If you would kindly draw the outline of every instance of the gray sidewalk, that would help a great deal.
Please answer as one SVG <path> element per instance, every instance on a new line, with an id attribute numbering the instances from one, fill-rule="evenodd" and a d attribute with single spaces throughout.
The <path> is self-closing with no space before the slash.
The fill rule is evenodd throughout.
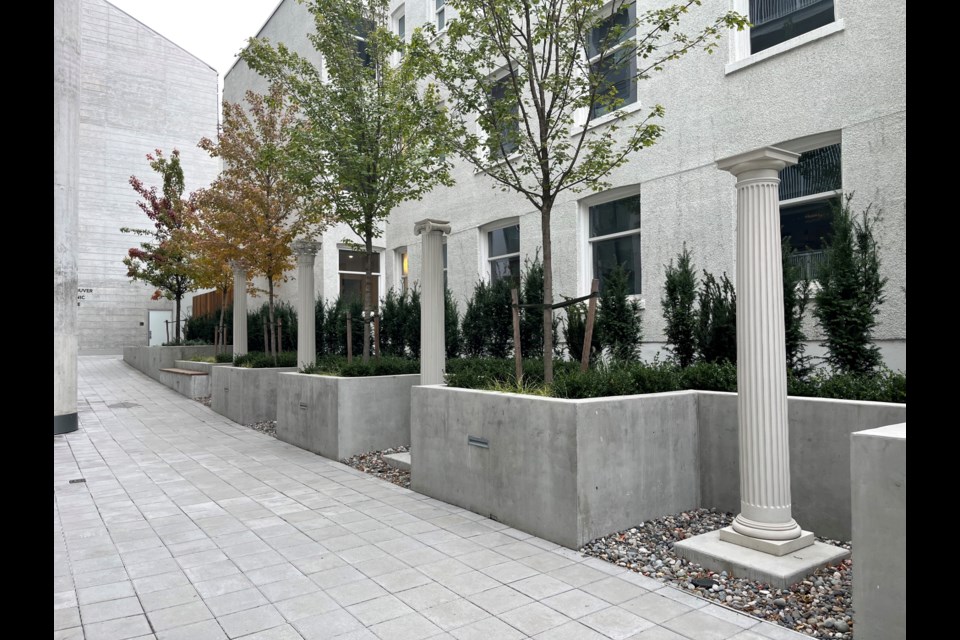
<path id="1" fill-rule="evenodd" d="M 333 638 L 399 640 L 454 638 L 461 640 L 557 639 L 736 640 L 792 639 L 807 637 L 719 607 L 653 580 L 528 535 L 472 513 L 385 482 L 235 424 L 128 367 L 116 357 L 80 358 L 80 431 L 54 439 L 54 638 L 98 640 L 153 638 L 164 640 L 243 638 L 270 640 Z"/>

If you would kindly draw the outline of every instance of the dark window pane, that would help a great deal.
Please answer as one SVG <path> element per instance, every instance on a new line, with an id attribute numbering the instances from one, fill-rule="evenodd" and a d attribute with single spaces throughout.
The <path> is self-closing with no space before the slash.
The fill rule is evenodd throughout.
<path id="1" fill-rule="evenodd" d="M 439 9 L 436 14 L 437 16 L 437 28 L 442 30 L 445 26 L 446 22 L 445 21 L 445 9 Z"/>
<path id="2" fill-rule="evenodd" d="M 609 50 L 618 43 L 634 36 L 635 32 L 636 8 L 634 3 L 619 7 L 615 14 L 604 19 L 592 30 L 587 44 L 589 57 L 594 57 L 604 50 Z"/>
<path id="3" fill-rule="evenodd" d="M 400 16 L 398 20 L 398 35 L 402 41 L 405 37 L 405 16 Z"/>
<path id="4" fill-rule="evenodd" d="M 753 25 L 750 30 L 751 53 L 756 53 L 780 43 L 833 22 L 834 18 L 834 0 L 750 0 L 749 17 Z"/>
<path id="5" fill-rule="evenodd" d="M 520 261 L 519 257 L 513 257 L 494 260 L 490 260 L 491 276 L 492 283 L 505 278 L 512 279 L 514 283 L 519 282 L 520 274 Z"/>
<path id="6" fill-rule="evenodd" d="M 501 153 L 501 145 L 507 154 L 511 153 L 518 148 L 517 134 L 519 130 L 519 121 L 517 117 L 519 113 L 519 106 L 512 91 L 508 91 L 511 87 L 512 79 L 507 76 L 495 82 L 491 90 L 491 102 L 495 103 L 508 100 L 503 111 L 497 110 L 497 117 L 501 120 L 499 129 L 499 137 L 493 135 L 489 141 L 492 151 L 496 156 Z"/>
<path id="7" fill-rule="evenodd" d="M 516 253 L 520 252 L 520 233 L 519 224 L 499 229 L 488 232 L 489 248 L 488 254 L 491 258 L 505 254 Z"/>
<path id="8" fill-rule="evenodd" d="M 343 302 L 350 302 L 354 301 L 363 302 L 364 280 L 365 276 L 361 275 L 345 274 L 340 274 L 340 297 Z M 371 278 L 371 301 L 373 308 L 378 308 L 379 302 L 379 277 L 374 274 Z"/>
<path id="9" fill-rule="evenodd" d="M 640 228 L 640 195 L 628 198 L 589 207 L 589 237 L 602 236 L 624 231 Z"/>
<path id="10" fill-rule="evenodd" d="M 594 277 L 600 280 L 601 292 L 604 287 L 606 278 L 612 269 L 621 264 L 629 273 L 629 290 L 631 294 L 639 294 L 641 290 L 640 234 L 611 239 L 593 242 L 593 269 Z"/>
<path id="11" fill-rule="evenodd" d="M 447 267 L 447 245 L 445 242 L 442 246 L 442 250 L 443 268 L 446 269 Z"/>
<path id="12" fill-rule="evenodd" d="M 603 76 L 597 92 L 598 97 L 605 96 L 613 89 L 615 96 L 612 100 L 622 100 L 622 103 L 613 102 L 604 97 L 605 102 L 595 103 L 590 116 L 593 119 L 637 101 L 636 67 L 636 55 L 631 48 L 627 47 L 600 62 L 591 64 L 591 72 Z"/>
<path id="13" fill-rule="evenodd" d="M 801 204 L 787 207 L 781 207 L 780 213 L 781 223 L 781 236 L 790 238 L 791 246 L 797 251 L 818 251 L 824 249 L 823 238 L 829 237 L 833 207 L 839 203 L 835 197 L 834 199 Z"/>
<path id="14" fill-rule="evenodd" d="M 366 272 L 366 252 L 361 251 L 339 250 L 339 271 Z M 373 252 L 372 273 L 380 273 L 380 266 L 379 253 Z"/>
<path id="15" fill-rule="evenodd" d="M 778 173 L 781 181 L 779 188 L 779 200 L 786 200 L 841 189 L 841 146 L 840 143 L 802 153 L 797 164 L 786 168 Z"/>
<path id="16" fill-rule="evenodd" d="M 440 9 L 444 7 L 446 3 L 446 0 L 435 0 L 435 7 L 436 9 Z"/>

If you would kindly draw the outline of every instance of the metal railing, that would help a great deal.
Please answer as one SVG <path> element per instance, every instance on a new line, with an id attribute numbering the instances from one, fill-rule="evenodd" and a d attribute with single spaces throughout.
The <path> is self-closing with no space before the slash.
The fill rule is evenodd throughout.
<path id="1" fill-rule="evenodd" d="M 790 14 L 823 1 L 824 0 L 750 0 L 749 7 L 749 17 L 754 26 L 757 26 L 780 19 Z"/>
<path id="2" fill-rule="evenodd" d="M 800 268 L 801 272 L 801 278 L 813 280 L 818 278 L 821 265 L 826 261 L 826 252 L 823 250 L 811 250 L 813 251 L 797 252 L 791 255 L 789 260 L 791 264 Z"/>

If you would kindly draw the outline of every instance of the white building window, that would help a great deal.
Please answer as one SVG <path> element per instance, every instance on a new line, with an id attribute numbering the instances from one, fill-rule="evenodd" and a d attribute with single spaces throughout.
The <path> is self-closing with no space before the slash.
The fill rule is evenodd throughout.
<path id="1" fill-rule="evenodd" d="M 364 283 L 367 253 L 365 251 L 346 249 L 339 249 L 339 256 L 340 297 L 344 302 L 356 300 L 363 303 Z M 378 308 L 380 294 L 380 252 L 373 251 L 373 258 L 371 287 L 372 303 L 374 308 Z"/>
<path id="2" fill-rule="evenodd" d="M 801 35 L 834 22 L 834 0 L 749 0 L 749 19 L 753 26 L 750 29 L 750 53 L 754 54 Z"/>
<path id="3" fill-rule="evenodd" d="M 407 291 L 409 284 L 409 260 L 407 247 L 402 247 L 397 249 L 396 248 L 397 262 L 397 270 L 398 276 L 397 281 L 397 285 L 400 291 L 403 292 Z"/>
<path id="4" fill-rule="evenodd" d="M 640 194 L 627 197 L 600 203 L 589 206 L 586 213 L 588 252 L 590 263 L 587 286 L 593 278 L 599 279 L 602 291 L 609 273 L 620 264 L 629 273 L 629 293 L 634 294 L 641 294 L 641 213 Z"/>
<path id="5" fill-rule="evenodd" d="M 588 118 L 592 120 L 637 101 L 637 56 L 635 48 L 635 35 L 636 7 L 635 3 L 623 4 L 615 0 L 613 4 L 602 10 L 607 17 L 603 18 L 591 32 L 587 45 L 591 73 L 599 75 L 602 79 L 598 91 L 598 95 L 609 93 L 613 88 L 617 101 L 613 104 L 596 104 Z"/>
<path id="6" fill-rule="evenodd" d="M 405 16 L 405 8 L 402 4 L 399 9 L 395 12 L 394 17 L 395 32 L 400 39 L 405 42 L 406 41 Z"/>
<path id="7" fill-rule="evenodd" d="M 510 155 L 519 148 L 519 106 L 517 98 L 513 89 L 511 77 L 508 72 L 504 76 L 496 80 L 492 86 L 489 100 L 494 104 L 500 102 L 504 103 L 502 108 L 490 110 L 495 114 L 496 122 L 490 123 L 490 128 L 498 131 L 499 135 L 490 136 L 488 140 L 490 157 L 494 159 Z"/>
<path id="8" fill-rule="evenodd" d="M 483 227 L 481 233 L 482 258 L 484 263 L 485 272 L 491 283 L 508 278 L 518 284 L 520 276 L 520 228 L 517 219 L 506 220 Z"/>
<path id="9" fill-rule="evenodd" d="M 444 30 L 446 26 L 446 0 L 435 0 L 435 17 L 437 30 L 440 31 Z"/>
<path id="10" fill-rule="evenodd" d="M 781 171 L 779 190 L 781 226 L 781 236 L 789 239 L 794 252 L 792 262 L 801 267 L 802 275 L 814 280 L 825 257 L 824 239 L 829 237 L 833 208 L 839 204 L 842 187 L 841 160 L 841 144 L 837 142 L 802 152 L 798 163 Z"/>

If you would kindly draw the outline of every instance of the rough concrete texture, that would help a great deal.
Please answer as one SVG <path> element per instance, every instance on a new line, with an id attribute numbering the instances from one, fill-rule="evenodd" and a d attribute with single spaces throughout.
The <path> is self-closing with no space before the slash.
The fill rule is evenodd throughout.
<path id="1" fill-rule="evenodd" d="M 278 377 L 276 402 L 277 438 L 331 459 L 340 460 L 359 453 L 410 444 L 411 395 L 409 390 L 421 380 L 419 374 L 364 377 L 343 377 L 312 375 L 296 373 L 282 373 Z"/>
<path id="2" fill-rule="evenodd" d="M 412 488 L 572 548 L 595 537 L 652 518 L 695 507 L 698 503 L 696 412 L 695 394 L 689 392 L 648 395 L 642 405 L 625 397 L 575 401 L 439 387 L 414 387 L 412 405 Z M 489 447 L 468 445 L 470 435 L 484 440 Z"/>
<path id="3" fill-rule="evenodd" d="M 739 460 L 736 394 L 692 391 L 573 401 L 434 386 L 413 387 L 411 408 L 412 488 L 572 548 L 584 542 L 648 519 L 700 506 L 739 512 Z M 850 540 L 850 521 L 849 432 L 905 419 L 907 405 L 803 398 L 788 398 L 793 516 L 803 528 L 825 537 Z M 490 448 L 468 445 L 468 435 L 486 440 Z"/>
<path id="4" fill-rule="evenodd" d="M 159 373 L 159 382 L 185 396 L 192 399 L 196 399 L 206 397 L 210 395 L 210 378 L 209 374 L 198 372 L 185 373 L 170 369 L 161 369 Z"/>
<path id="5" fill-rule="evenodd" d="M 819 567 L 836 564 L 851 554 L 848 550 L 819 542 L 782 556 L 773 555 L 720 540 L 720 530 L 692 537 L 675 544 L 673 548 L 682 557 L 717 571 L 727 571 L 730 575 L 768 583 L 775 588 L 784 589 L 808 576 Z"/>
<path id="6" fill-rule="evenodd" d="M 402 471 L 411 471 L 411 454 L 408 452 L 400 452 L 402 453 L 386 454 L 382 456 L 384 461 L 387 465 Z"/>
<path id="7" fill-rule="evenodd" d="M 857 637 L 881 640 L 906 639 L 907 568 L 906 549 L 906 423 L 901 423 L 851 434 L 851 458 L 853 547 L 856 551 L 853 573 L 853 592 Z"/>
<path id="8" fill-rule="evenodd" d="M 211 409 L 241 425 L 277 420 L 277 399 L 278 375 L 282 372 L 296 371 L 296 367 L 258 368 L 228 367 L 214 367 L 211 373 Z"/>
<path id="9" fill-rule="evenodd" d="M 906 421 L 906 404 L 901 404 L 790 397 L 788 401 L 791 478 L 792 512 L 794 518 L 802 528 L 832 539 L 851 540 L 850 476 L 849 472 L 850 432 Z M 739 455 L 736 393 L 697 392 L 700 447 L 700 479 L 701 505 L 739 513 Z"/>
<path id="10" fill-rule="evenodd" d="M 230 363 L 215 363 L 201 362 L 190 360 L 175 360 L 175 366 L 176 368 L 202 372 L 205 373 L 210 374 L 214 367 L 229 366 L 233 365 Z"/>
<path id="11" fill-rule="evenodd" d="M 212 357 L 215 353 L 215 348 L 212 344 L 208 346 L 175 346 L 165 347 L 129 346 L 123 347 L 123 361 L 155 380 L 160 381 L 160 368 L 175 368 L 177 360 L 186 360 L 193 357 Z"/>

